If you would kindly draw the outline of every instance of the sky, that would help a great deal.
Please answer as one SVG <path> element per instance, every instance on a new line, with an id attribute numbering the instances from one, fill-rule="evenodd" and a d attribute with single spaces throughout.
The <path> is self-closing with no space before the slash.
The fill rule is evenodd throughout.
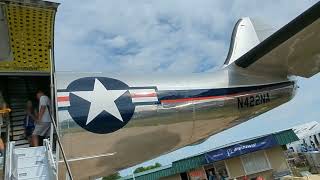
<path id="1" fill-rule="evenodd" d="M 199 0 L 195 1 L 177 0 L 160 0 L 156 1 L 144 0 L 112 0 L 55 0 L 61 3 L 56 17 L 55 38 L 55 58 L 57 71 L 100 71 L 112 73 L 130 72 L 135 73 L 166 73 L 175 72 L 187 74 L 213 71 L 221 67 L 227 55 L 233 26 L 240 17 L 251 17 L 270 25 L 276 29 L 280 28 L 316 2 L 315 0 L 276 0 L 262 1 L 254 0 L 242 1 L 220 0 Z M 320 121 L 320 98 L 317 93 L 320 86 L 320 74 L 308 79 L 299 78 L 299 92 L 293 100 L 275 109 L 249 121 L 211 137 L 206 141 L 196 146 L 187 147 L 143 164 L 147 165 L 157 162 L 164 164 L 169 164 L 173 161 L 217 147 L 229 142 L 235 141 L 289 128 L 295 125 L 311 121 Z M 130 173 L 131 169 L 121 171 L 122 175 Z"/>

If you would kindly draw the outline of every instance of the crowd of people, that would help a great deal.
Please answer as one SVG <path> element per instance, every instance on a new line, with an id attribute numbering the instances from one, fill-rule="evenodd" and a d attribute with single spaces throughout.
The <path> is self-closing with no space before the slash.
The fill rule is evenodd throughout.
<path id="1" fill-rule="evenodd" d="M 307 144 L 301 144 L 300 147 L 300 152 L 308 152 L 319 151 L 319 147 L 317 147 L 313 141 L 311 141 L 311 145 L 308 146 Z"/>
<path id="2" fill-rule="evenodd" d="M 38 108 L 35 108 L 34 104 L 30 99 L 26 102 L 24 123 L 25 133 L 25 138 L 27 139 L 31 146 L 40 146 L 40 139 L 48 137 L 50 135 L 51 119 L 51 102 L 49 98 L 42 90 L 38 90 L 36 94 L 36 98 L 38 102 Z M 0 125 L 2 126 L 4 119 L 9 120 L 9 114 L 11 110 L 8 107 L 0 91 Z M 4 153 L 5 146 L 3 142 L 2 138 L 0 138 L 0 155 Z M 0 129 L 0 135 L 1 133 L 1 127 Z"/>
<path id="3" fill-rule="evenodd" d="M 227 173 L 224 171 L 220 173 L 214 173 L 213 171 L 209 171 L 208 174 L 208 180 L 224 180 L 228 179 Z"/>

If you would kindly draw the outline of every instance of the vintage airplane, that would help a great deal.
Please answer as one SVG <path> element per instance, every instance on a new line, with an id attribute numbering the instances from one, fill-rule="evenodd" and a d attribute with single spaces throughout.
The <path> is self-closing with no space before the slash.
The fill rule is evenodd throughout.
<path id="1" fill-rule="evenodd" d="M 55 99 L 55 114 L 57 118 L 58 130 L 74 179 L 88 179 L 88 177 L 101 177 L 142 162 L 179 148 L 199 142 L 213 135 L 266 112 L 288 101 L 294 97 L 297 87 L 294 75 L 308 78 L 320 72 L 320 1 L 309 9 L 267 38 L 263 29 L 259 29 L 250 18 L 243 18 L 238 21 L 233 31 L 228 56 L 222 68 L 214 72 L 191 74 L 145 74 L 134 76 L 121 72 L 117 74 L 96 73 L 58 72 L 51 71 L 53 92 L 51 97 Z M 62 159 L 59 164 L 59 177 L 66 175 Z"/>

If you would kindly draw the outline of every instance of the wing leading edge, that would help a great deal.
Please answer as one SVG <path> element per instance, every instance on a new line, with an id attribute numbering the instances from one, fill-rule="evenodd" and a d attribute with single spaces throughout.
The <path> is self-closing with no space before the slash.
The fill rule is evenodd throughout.
<path id="1" fill-rule="evenodd" d="M 256 46 L 245 54 L 235 61 L 235 64 L 250 71 L 271 73 L 274 75 L 287 76 L 294 75 L 304 77 L 310 77 L 316 74 L 320 71 L 320 1 L 306 11 Z"/>

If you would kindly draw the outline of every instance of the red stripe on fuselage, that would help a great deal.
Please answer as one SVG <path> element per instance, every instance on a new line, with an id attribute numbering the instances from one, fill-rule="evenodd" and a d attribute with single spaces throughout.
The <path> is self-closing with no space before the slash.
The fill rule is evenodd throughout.
<path id="1" fill-rule="evenodd" d="M 150 97 L 157 97 L 157 94 L 154 92 L 150 93 L 135 93 L 131 94 L 132 99 L 133 98 L 137 98 Z"/>
<path id="2" fill-rule="evenodd" d="M 69 96 L 61 96 L 57 98 L 57 101 L 60 102 L 64 102 L 69 101 Z"/>

